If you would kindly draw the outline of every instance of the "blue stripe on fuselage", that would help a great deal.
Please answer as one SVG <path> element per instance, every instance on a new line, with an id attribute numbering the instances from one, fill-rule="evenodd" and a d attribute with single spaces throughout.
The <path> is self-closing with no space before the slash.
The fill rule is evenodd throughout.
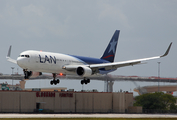
<path id="1" fill-rule="evenodd" d="M 73 55 L 69 55 L 78 59 L 79 59 L 79 60 L 84 62 L 88 64 L 97 64 L 106 63 L 110 63 L 110 62 L 105 60 L 96 58 L 86 57 Z"/>
<path id="2" fill-rule="evenodd" d="M 107 60 L 95 58 L 87 57 L 72 55 L 68 55 L 71 56 L 77 59 L 83 63 L 86 64 L 95 64 L 108 63 L 112 63 L 108 61 Z M 117 69 L 109 70 L 105 70 L 105 68 L 100 68 L 99 70 L 100 74 L 106 74 L 110 72 L 114 71 Z"/>

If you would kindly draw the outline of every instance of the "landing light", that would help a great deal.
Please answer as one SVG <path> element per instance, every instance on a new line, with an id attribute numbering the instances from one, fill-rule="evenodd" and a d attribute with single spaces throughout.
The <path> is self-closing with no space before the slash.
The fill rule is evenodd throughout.
<path id="1" fill-rule="evenodd" d="M 63 76 L 63 73 L 59 73 L 60 76 Z"/>

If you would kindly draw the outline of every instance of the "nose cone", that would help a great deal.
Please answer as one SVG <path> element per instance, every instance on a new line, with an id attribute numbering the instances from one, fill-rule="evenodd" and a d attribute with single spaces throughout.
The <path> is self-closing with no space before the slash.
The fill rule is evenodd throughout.
<path id="1" fill-rule="evenodd" d="M 25 62 L 24 58 L 20 57 L 17 58 L 17 63 L 21 68 L 25 68 Z"/>

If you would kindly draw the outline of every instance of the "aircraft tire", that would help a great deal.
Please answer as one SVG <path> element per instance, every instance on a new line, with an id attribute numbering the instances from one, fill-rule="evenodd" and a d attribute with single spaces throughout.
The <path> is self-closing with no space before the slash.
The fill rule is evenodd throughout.
<path id="1" fill-rule="evenodd" d="M 23 77 L 26 79 L 28 79 L 28 76 L 26 75 Z"/>
<path id="2" fill-rule="evenodd" d="M 81 84 L 83 85 L 84 84 L 84 80 L 81 80 Z"/>
<path id="3" fill-rule="evenodd" d="M 90 79 L 85 80 L 88 82 L 86 83 L 90 83 Z"/>
<path id="4" fill-rule="evenodd" d="M 88 83 L 87 80 L 84 80 L 84 83 L 87 84 Z"/>
<path id="5" fill-rule="evenodd" d="M 57 86 L 57 80 L 53 80 L 55 86 L 56 84 Z"/>
<path id="6" fill-rule="evenodd" d="M 53 81 L 51 79 L 50 84 L 53 85 Z"/>
<path id="7" fill-rule="evenodd" d="M 60 81 L 61 80 L 57 79 L 57 83 L 60 83 Z"/>

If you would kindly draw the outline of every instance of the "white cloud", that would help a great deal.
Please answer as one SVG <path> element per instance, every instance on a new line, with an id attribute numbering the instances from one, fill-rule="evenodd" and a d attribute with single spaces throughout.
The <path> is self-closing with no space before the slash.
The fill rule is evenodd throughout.
<path id="1" fill-rule="evenodd" d="M 117 55 L 118 60 L 125 60 L 134 58 L 138 58 L 144 55 L 143 57 L 147 57 L 158 50 L 157 47 L 161 46 L 165 48 L 171 41 L 175 41 L 177 37 L 176 30 L 177 32 L 177 2 L 172 0 L 171 1 L 161 0 L 152 1 L 146 0 L 143 1 L 139 0 L 131 1 L 127 0 L 123 1 L 111 0 L 83 0 L 85 1 L 77 0 L 73 1 L 69 0 L 62 1 L 58 0 L 54 1 L 42 0 L 35 1 L 37 0 L 24 1 L 15 0 L 11 1 L 3 1 L 0 5 L 0 23 L 1 27 L 0 40 L 3 40 L 3 44 L 7 44 L 8 47 L 10 42 L 11 43 L 19 47 L 14 50 L 18 55 L 20 51 L 25 50 L 28 48 L 45 48 L 49 51 L 62 52 L 90 56 L 99 56 L 103 52 L 115 29 L 121 29 L 120 39 L 118 44 Z M 120 74 L 137 74 L 148 74 L 149 70 L 145 70 L 143 73 L 139 70 L 131 71 L 125 68 L 125 71 L 120 70 Z M 174 43 L 174 47 L 172 46 L 175 52 L 177 48 Z M 174 69 L 170 74 L 176 75 Z M 28 43 L 28 46 L 23 45 L 19 45 L 19 43 L 24 44 Z M 153 49 L 149 46 L 157 46 Z M 161 53 L 160 49 L 157 53 Z M 174 60 L 177 58 L 172 58 L 170 59 Z M 5 51 L 2 48 L 1 51 Z"/>
<path id="2" fill-rule="evenodd" d="M 26 16 L 30 16 L 30 17 L 34 15 L 34 16 L 43 17 L 45 9 L 43 6 L 36 6 L 32 4 L 30 4 L 30 5 L 22 7 L 22 13 Z"/>
<path id="3" fill-rule="evenodd" d="M 124 27 L 131 28 L 129 24 L 128 19 L 125 13 L 123 13 L 123 12 L 120 8 L 120 6 L 124 3 L 119 2 L 117 2 L 121 4 L 112 4 L 105 2 L 101 2 L 100 0 L 99 5 L 100 10 L 99 19 L 104 20 L 104 19 L 108 20 L 109 18 L 109 21 L 117 22 L 117 24 L 122 24 Z"/>

